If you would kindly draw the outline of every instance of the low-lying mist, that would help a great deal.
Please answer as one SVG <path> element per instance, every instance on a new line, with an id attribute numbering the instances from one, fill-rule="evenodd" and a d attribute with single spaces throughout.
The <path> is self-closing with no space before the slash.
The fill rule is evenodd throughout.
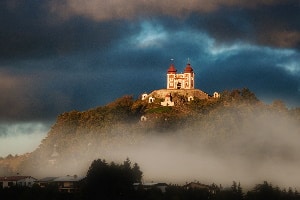
<path id="1" fill-rule="evenodd" d="M 48 158 L 57 160 L 53 166 L 46 168 L 40 176 L 75 174 L 85 175 L 92 160 L 100 158 L 110 162 L 123 162 L 127 157 L 133 162 L 138 163 L 144 174 L 143 178 L 144 182 L 155 181 L 180 184 L 191 181 L 198 181 L 208 184 L 216 183 L 225 186 L 230 186 L 233 181 L 241 182 L 243 187 L 250 187 L 263 181 L 268 181 L 275 185 L 286 187 L 294 187 L 299 188 L 300 172 L 300 126 L 284 114 L 264 113 L 252 114 L 246 117 L 239 116 L 234 118 L 228 117 L 228 113 L 220 114 L 223 119 L 211 117 L 210 125 L 204 126 L 202 122 L 195 120 L 183 127 L 168 132 L 140 131 L 117 127 L 108 133 L 101 133 L 97 139 L 91 134 L 83 134 L 75 145 L 67 148 L 70 152 L 76 148 L 76 153 L 64 155 L 62 144 L 57 140 L 57 146 L 49 146 L 49 151 L 53 155 Z M 36 155 L 35 160 L 42 158 Z M 59 155 L 53 156 L 56 151 Z M 147 121 L 137 123 L 148 123 Z"/>
<path id="2" fill-rule="evenodd" d="M 189 129 L 184 129 L 165 135 L 154 134 L 150 136 L 146 136 L 142 143 L 135 146 L 123 146 L 115 149 L 114 155 L 124 159 L 126 155 L 135 162 L 139 163 L 144 173 L 144 181 L 163 181 L 182 184 L 188 181 L 199 181 L 205 183 L 215 183 L 225 185 L 229 185 L 234 181 L 239 181 L 245 186 L 249 186 L 265 181 L 269 181 L 274 184 L 286 187 L 299 187 L 300 147 L 299 143 L 300 139 L 300 131 L 299 127 L 281 117 L 275 116 L 265 116 L 256 118 L 251 121 L 241 122 L 239 133 L 225 136 L 226 137 L 218 136 L 207 137 L 206 130 L 201 127 L 192 128 L 199 131 L 194 132 Z"/>

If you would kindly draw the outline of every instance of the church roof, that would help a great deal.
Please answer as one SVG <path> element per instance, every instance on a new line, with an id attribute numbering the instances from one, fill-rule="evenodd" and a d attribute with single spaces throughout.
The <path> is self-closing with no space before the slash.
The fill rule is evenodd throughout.
<path id="1" fill-rule="evenodd" d="M 173 63 L 172 63 L 169 68 L 167 72 L 170 73 L 176 73 L 177 71 Z"/>
<path id="2" fill-rule="evenodd" d="M 187 63 L 186 67 L 184 71 L 184 73 L 192 73 L 193 72 L 193 68 L 191 67 L 190 63 Z"/>

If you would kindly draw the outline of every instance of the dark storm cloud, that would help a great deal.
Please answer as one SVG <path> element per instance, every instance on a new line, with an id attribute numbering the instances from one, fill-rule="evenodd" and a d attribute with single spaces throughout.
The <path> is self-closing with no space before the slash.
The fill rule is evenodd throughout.
<path id="1" fill-rule="evenodd" d="M 33 74 L 19 74 L 10 72 L 8 73 L 2 70 L 1 71 L 0 79 L 1 87 L 1 93 L 6 95 L 1 95 L 0 101 L 1 113 L 0 119 L 5 121 L 6 120 L 18 120 L 49 119 L 49 115 L 53 118 L 53 111 L 57 110 L 57 106 L 61 104 L 63 105 L 65 101 L 70 101 L 66 94 L 47 88 L 48 80 L 46 80 L 46 76 L 40 74 L 36 76 Z M 55 106 L 51 106 L 51 102 L 55 104 Z"/>
<path id="2" fill-rule="evenodd" d="M 184 4 L 180 1 L 175 1 L 171 4 L 166 1 L 140 1 L 132 0 L 128 2 L 117 0 L 106 2 L 96 0 L 88 1 L 77 0 L 73 1 L 48 1 L 38 2 L 34 0 L 24 1 L 6 0 L 1 3 L 0 18 L 2 26 L 0 28 L 1 35 L 0 52 L 0 58 L 4 60 L 33 57 L 63 56 L 75 51 L 88 52 L 101 49 L 105 51 L 115 42 L 129 34 L 128 21 L 139 19 L 157 18 L 158 21 L 164 21 L 164 25 L 169 28 L 178 28 L 178 24 L 182 26 L 179 22 L 175 23 L 171 21 L 179 21 L 207 33 L 212 36 L 219 42 L 233 42 L 237 40 L 241 40 L 253 43 L 283 47 L 299 48 L 300 36 L 300 26 L 298 18 L 299 2 L 295 1 L 282 2 L 278 1 L 255 1 L 251 2 L 229 1 L 208 1 L 195 0 Z"/>
<path id="3" fill-rule="evenodd" d="M 286 68 L 277 65 L 280 63 L 290 59 L 280 57 L 277 52 L 269 52 L 265 49 L 256 50 L 254 51 L 250 48 L 248 49 L 240 50 L 239 54 L 230 55 L 224 59 L 216 60 L 203 70 L 203 74 L 205 75 L 201 81 L 203 89 L 205 88 L 212 93 L 213 89 L 218 90 L 230 90 L 234 88 L 250 88 L 262 101 L 271 102 L 277 99 L 283 99 L 288 105 L 295 106 L 299 105 L 300 99 L 299 87 L 300 85 L 300 73 L 292 73 Z M 300 56 L 298 52 L 296 56 Z"/>
<path id="4" fill-rule="evenodd" d="M 287 48 L 285 47 L 300 48 L 300 24 L 298 19 L 299 17 L 298 13 L 300 9 L 300 5 L 299 2 L 293 1 L 287 1 L 289 2 L 278 4 L 258 7 L 254 9 L 250 8 L 225 7 L 214 12 L 206 13 L 196 13 L 190 16 L 187 22 L 193 27 L 195 27 L 207 32 L 215 38 L 219 42 L 229 43 L 237 41 L 246 41 L 250 43 L 255 43 L 259 45 L 263 45 Z"/>
<path id="5" fill-rule="evenodd" d="M 88 1 L 75 0 L 70 1 L 66 0 L 62 1 L 48 1 L 38 2 L 34 0 L 24 1 L 7 1 L 2 1 L 0 16 L 1 24 L 0 30 L 1 34 L 0 54 L 2 58 L 10 58 L 14 59 L 18 56 L 34 56 L 36 57 L 53 55 L 62 55 L 75 50 L 80 51 L 96 49 L 108 47 L 114 40 L 119 38 L 128 33 L 124 19 L 131 20 L 135 20 L 135 18 L 146 18 L 158 16 L 162 19 L 167 16 L 179 21 L 182 20 L 191 26 L 195 26 L 201 30 L 207 32 L 221 42 L 224 41 L 243 40 L 282 47 L 290 47 L 299 48 L 300 34 L 300 26 L 298 18 L 298 13 L 300 6 L 298 1 L 290 1 L 286 2 L 274 1 L 255 1 L 251 2 L 229 1 L 192 1 L 183 4 L 181 1 L 175 1 L 171 4 L 166 1 L 139 1 L 133 0 L 129 2 L 125 1 L 113 1 L 105 2 L 96 0 Z"/>
<path id="6" fill-rule="evenodd" d="M 205 1 L 201 0 L 195 0 L 184 2 L 177 0 L 171 2 L 157 0 L 149 1 L 129 0 L 131 1 L 114 0 L 107 2 L 96 0 L 87 1 L 79 0 L 66 0 L 62 1 L 52 1 L 49 6 L 53 14 L 64 20 L 68 20 L 78 16 L 86 17 L 95 21 L 106 21 L 124 19 L 130 20 L 138 17 L 169 16 L 180 20 L 184 20 L 192 15 L 191 19 L 193 24 L 199 20 L 199 28 L 207 31 L 221 41 L 234 40 L 245 40 L 262 44 L 283 47 L 288 47 L 299 48 L 300 38 L 300 29 L 298 12 L 300 8 L 300 3 L 296 0 L 285 1 L 275 0 L 256 1 L 220 0 Z"/>
<path id="7" fill-rule="evenodd" d="M 0 59 L 4 61 L 9 61 L 17 59 L 38 58 L 53 56 L 63 56 L 74 52 L 75 51 L 88 52 L 97 49 L 101 49 L 105 50 L 111 44 L 114 39 L 121 37 L 121 33 L 119 29 L 125 28 L 117 22 L 97 23 L 84 18 L 77 17 L 64 22 L 54 19 L 49 15 L 49 11 L 45 5 L 48 1 L 38 2 L 34 0 L 30 0 L 28 1 L 16 1 L 14 6 L 10 6 L 11 2 L 9 1 L 2 1 L 2 5 L 0 9 L 0 20 L 1 24 L 0 29 Z"/>

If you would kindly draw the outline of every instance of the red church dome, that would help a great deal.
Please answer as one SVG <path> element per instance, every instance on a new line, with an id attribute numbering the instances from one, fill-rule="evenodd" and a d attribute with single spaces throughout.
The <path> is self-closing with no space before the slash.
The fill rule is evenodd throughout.
<path id="1" fill-rule="evenodd" d="M 190 64 L 191 63 L 187 63 L 186 67 L 184 71 L 184 73 L 193 73 L 193 69 Z"/>
<path id="2" fill-rule="evenodd" d="M 172 63 L 169 68 L 167 72 L 170 73 L 176 73 L 177 71 L 173 63 Z"/>

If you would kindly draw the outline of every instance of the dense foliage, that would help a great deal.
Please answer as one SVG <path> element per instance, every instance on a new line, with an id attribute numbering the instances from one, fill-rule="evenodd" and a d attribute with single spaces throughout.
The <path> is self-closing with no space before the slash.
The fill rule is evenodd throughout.
<path id="1" fill-rule="evenodd" d="M 142 176 L 139 166 L 135 163 L 132 167 L 129 158 L 120 165 L 113 162 L 109 164 L 104 160 L 98 159 L 93 161 L 87 173 L 86 180 L 86 184 L 84 194 L 90 199 L 112 199 L 129 198 L 133 191 L 133 184 L 141 182 Z"/>

